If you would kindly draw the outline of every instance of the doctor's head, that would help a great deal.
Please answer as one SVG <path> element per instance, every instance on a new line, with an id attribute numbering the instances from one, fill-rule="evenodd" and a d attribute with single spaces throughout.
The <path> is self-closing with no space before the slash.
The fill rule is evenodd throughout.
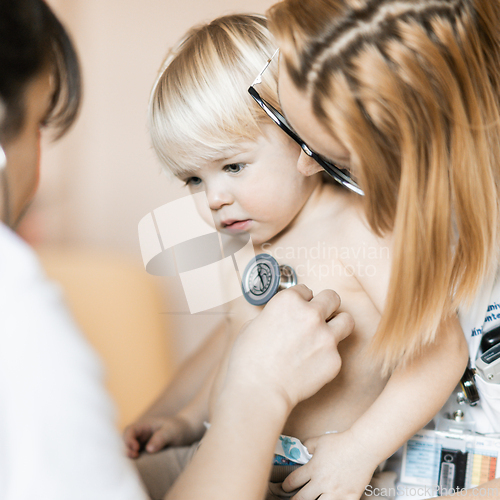
<path id="1" fill-rule="evenodd" d="M 7 0 L 0 3 L 0 145 L 2 149 L 0 153 L 1 176 L 0 181 L 0 218 L 9 225 L 15 225 L 28 205 L 37 187 L 39 158 L 40 130 L 46 126 L 54 126 L 58 137 L 64 134 L 76 118 L 81 98 L 81 86 L 80 71 L 75 51 L 66 31 L 43 0 Z"/>

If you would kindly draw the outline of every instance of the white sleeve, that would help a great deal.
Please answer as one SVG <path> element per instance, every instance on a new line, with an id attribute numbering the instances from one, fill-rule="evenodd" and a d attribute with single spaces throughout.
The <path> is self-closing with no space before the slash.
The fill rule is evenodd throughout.
<path id="1" fill-rule="evenodd" d="M 0 264 L 0 497 L 4 500 L 32 500 L 142 500 L 146 499 L 135 471 L 125 456 L 121 439 L 114 427 L 114 413 L 112 404 L 103 387 L 100 363 L 78 330 L 63 304 L 58 288 L 45 280 L 41 275 L 25 273 L 22 279 L 10 279 L 1 273 L 6 268 Z M 28 268 L 34 264 L 30 255 L 26 262 Z"/>

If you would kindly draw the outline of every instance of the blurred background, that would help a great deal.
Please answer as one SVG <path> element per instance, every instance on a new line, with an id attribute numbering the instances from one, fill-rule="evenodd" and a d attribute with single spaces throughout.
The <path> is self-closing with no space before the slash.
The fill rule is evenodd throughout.
<path id="1" fill-rule="evenodd" d="M 84 103 L 78 122 L 63 139 L 55 143 L 45 140 L 42 150 L 42 173 L 38 195 L 19 231 L 22 236 L 37 248 L 50 275 L 61 281 L 76 317 L 108 365 L 128 380 L 123 389 L 110 380 L 112 392 L 121 407 L 125 400 L 134 402 L 130 410 L 120 410 L 120 426 L 140 413 L 178 365 L 199 345 L 219 318 L 211 311 L 190 315 L 179 278 L 149 276 L 144 269 L 140 252 L 137 227 L 141 218 L 158 207 L 187 194 L 181 186 L 164 175 L 151 147 L 146 127 L 146 116 L 149 94 L 158 69 L 169 48 L 193 25 L 233 12 L 263 13 L 274 2 L 270 0 L 254 0 L 250 3 L 240 0 L 47 0 L 69 30 L 79 51 L 84 77 Z M 136 356 L 123 354 L 120 366 L 113 366 L 113 355 L 132 346 L 132 351 L 146 349 L 145 360 L 139 362 Z M 145 395 L 143 375 L 147 368 L 155 381 Z M 92 317 L 101 310 L 107 316 L 105 324 L 94 325 Z M 149 341 L 148 329 L 161 329 L 161 336 Z M 138 331 L 133 340 L 127 329 Z"/>

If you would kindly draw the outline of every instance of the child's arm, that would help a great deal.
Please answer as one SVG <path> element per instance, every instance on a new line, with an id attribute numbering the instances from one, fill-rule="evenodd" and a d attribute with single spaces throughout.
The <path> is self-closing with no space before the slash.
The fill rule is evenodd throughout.
<path id="1" fill-rule="evenodd" d="M 124 431 L 124 438 L 127 448 L 127 454 L 129 458 L 138 458 L 142 447 L 149 453 L 155 453 L 168 446 L 187 446 L 200 439 L 205 431 L 204 422 L 208 420 L 208 402 L 213 380 L 218 368 L 217 365 L 206 379 L 200 390 L 188 404 L 174 415 L 146 414 Z"/>
<path id="2" fill-rule="evenodd" d="M 283 490 L 290 491 L 305 485 L 293 500 L 314 500 L 323 494 L 330 500 L 359 500 L 376 467 L 395 452 L 405 442 L 429 422 L 443 406 L 464 372 L 468 357 L 467 345 L 458 318 L 454 318 L 442 322 L 435 343 L 424 350 L 421 355 L 410 364 L 393 372 L 384 390 L 368 410 L 346 432 L 325 435 L 306 441 L 305 444 L 314 455 L 310 462 L 290 474 L 283 483 Z"/>
<path id="3" fill-rule="evenodd" d="M 157 399 L 138 420 L 127 427 L 124 432 L 124 438 L 127 448 L 127 453 L 130 458 L 138 458 L 141 447 L 145 446 L 148 452 L 153 453 L 160 450 L 169 444 L 173 445 L 190 444 L 199 438 L 203 432 L 203 422 L 208 406 L 208 400 L 211 384 L 228 341 L 227 324 L 223 321 L 196 352 L 181 367 L 175 377 Z"/>

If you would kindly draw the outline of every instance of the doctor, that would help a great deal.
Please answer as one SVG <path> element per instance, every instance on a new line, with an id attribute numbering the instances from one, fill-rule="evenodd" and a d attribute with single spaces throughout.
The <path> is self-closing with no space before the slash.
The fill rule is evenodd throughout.
<path id="1" fill-rule="evenodd" d="M 75 52 L 67 33 L 43 0 L 5 0 L 0 3 L 0 410 L 0 497 L 4 500 L 25 500 L 35 498 L 42 500 L 143 500 L 145 496 L 134 472 L 124 456 L 120 438 L 114 429 L 112 407 L 102 385 L 102 368 L 65 309 L 58 288 L 46 280 L 34 253 L 13 231 L 29 204 L 37 188 L 41 129 L 50 126 L 61 136 L 75 120 L 81 100 L 80 70 Z M 172 492 L 172 499 L 260 499 L 266 487 L 274 446 L 282 426 L 293 406 L 314 393 L 337 374 L 341 366 L 336 344 L 352 331 L 352 319 L 343 312 L 327 323 L 340 304 L 334 291 L 325 291 L 314 297 L 304 285 L 282 293 L 268 305 L 263 313 L 243 330 L 235 345 L 226 382 L 210 429 L 197 455 Z M 247 449 L 245 467 L 241 467 L 238 449 Z M 283 309 L 294 311 L 283 320 Z M 259 409 L 249 402 L 259 399 Z"/>

